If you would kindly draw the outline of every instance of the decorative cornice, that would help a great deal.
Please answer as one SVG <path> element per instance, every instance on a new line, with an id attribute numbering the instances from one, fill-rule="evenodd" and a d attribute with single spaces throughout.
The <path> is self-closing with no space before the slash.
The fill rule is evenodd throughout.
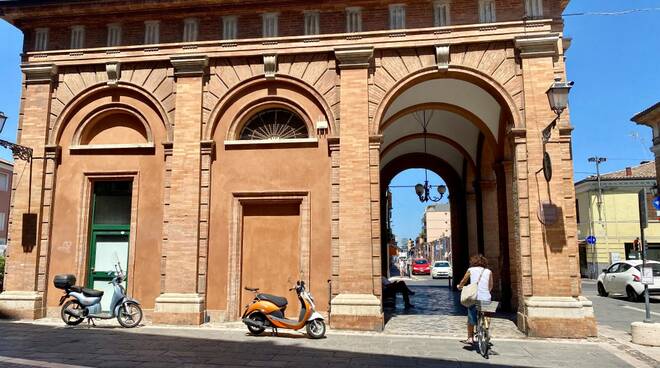
<path id="1" fill-rule="evenodd" d="M 121 63 L 117 61 L 111 61 L 106 63 L 106 72 L 108 80 L 107 83 L 108 86 L 115 87 L 118 85 L 119 80 L 121 76 Z"/>
<path id="2" fill-rule="evenodd" d="M 373 57 L 373 46 L 360 46 L 362 47 L 334 48 L 335 55 L 340 69 L 351 69 L 368 68 Z"/>
<path id="3" fill-rule="evenodd" d="M 208 57 L 205 55 L 187 55 L 183 56 L 174 56 L 169 59 L 174 68 L 174 74 L 176 77 L 187 76 L 200 76 L 204 74 L 206 66 L 208 65 Z"/>
<path id="4" fill-rule="evenodd" d="M 450 45 L 436 45 L 435 48 L 436 57 L 436 61 L 437 67 L 439 71 L 447 71 L 449 67 L 450 57 Z"/>
<path id="5" fill-rule="evenodd" d="M 21 68 L 22 71 L 25 75 L 25 83 L 49 83 L 53 82 L 53 78 L 57 73 L 57 66 L 53 64 L 33 64 L 31 65 L 22 65 Z"/>
<path id="6" fill-rule="evenodd" d="M 526 36 L 515 37 L 515 47 L 519 50 L 520 58 L 547 57 L 552 57 L 557 56 L 559 52 L 558 47 L 559 35 L 555 33 L 542 35 Z"/>
<path id="7" fill-rule="evenodd" d="M 44 155 L 46 159 L 50 159 L 54 160 L 56 164 L 60 164 L 61 154 L 61 146 L 53 144 L 54 145 L 47 145 L 44 147 L 45 155 Z"/>

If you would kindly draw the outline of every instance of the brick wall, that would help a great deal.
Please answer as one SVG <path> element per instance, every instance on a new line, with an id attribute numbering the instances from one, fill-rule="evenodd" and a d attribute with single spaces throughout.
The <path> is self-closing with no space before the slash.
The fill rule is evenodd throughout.
<path id="1" fill-rule="evenodd" d="M 160 20 L 160 43 L 171 43 L 182 42 L 183 20 L 190 17 L 200 19 L 198 41 L 221 40 L 222 28 L 222 16 L 233 15 L 238 16 L 238 39 L 261 38 L 262 30 L 261 14 L 265 12 L 279 12 L 279 37 L 304 35 L 304 20 L 303 11 L 319 9 L 320 13 L 320 34 L 344 33 L 346 28 L 345 4 L 300 5 L 300 3 L 264 6 L 260 4 L 246 6 L 241 1 L 241 5 L 226 5 L 211 7 L 192 7 L 183 11 L 165 11 L 161 14 L 154 11 L 146 12 L 132 12 L 133 17 L 128 20 L 125 13 L 115 14 L 118 10 L 108 6 L 106 15 L 96 15 L 81 17 L 59 17 L 56 22 L 52 19 L 40 17 L 28 23 L 16 25 L 25 31 L 25 50 L 34 50 L 34 27 L 50 27 L 48 50 L 68 49 L 70 45 L 70 29 L 72 25 L 82 24 L 86 26 L 85 48 L 105 47 L 107 40 L 107 23 L 122 23 L 122 45 L 141 45 L 144 40 L 144 20 Z M 362 28 L 364 32 L 384 30 L 389 29 L 389 5 L 403 3 L 399 1 L 379 2 L 373 1 L 350 2 L 350 6 L 362 6 Z M 433 27 L 433 1 L 406 1 L 406 27 L 410 29 Z M 451 4 L 450 13 L 451 25 L 458 25 L 479 23 L 478 0 L 454 0 Z M 525 15 L 524 0 L 496 0 L 496 22 L 522 20 Z M 560 16 L 561 10 L 558 0 L 545 0 L 544 5 L 544 18 L 555 18 Z"/>

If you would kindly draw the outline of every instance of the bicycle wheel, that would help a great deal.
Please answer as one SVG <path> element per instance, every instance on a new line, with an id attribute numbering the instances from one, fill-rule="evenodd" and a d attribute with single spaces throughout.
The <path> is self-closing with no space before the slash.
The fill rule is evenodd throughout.
<path id="1" fill-rule="evenodd" d="M 489 341 L 490 339 L 486 318 L 483 314 L 480 313 L 478 323 L 480 332 L 478 340 L 478 347 L 479 351 L 484 358 L 488 358 L 488 356 L 490 345 Z"/>

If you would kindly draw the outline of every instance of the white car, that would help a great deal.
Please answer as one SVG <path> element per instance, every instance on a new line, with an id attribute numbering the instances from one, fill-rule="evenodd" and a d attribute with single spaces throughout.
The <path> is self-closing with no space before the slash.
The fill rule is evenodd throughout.
<path id="1" fill-rule="evenodd" d="M 433 279 L 444 278 L 452 278 L 453 273 L 451 265 L 448 261 L 436 261 L 432 267 L 431 274 Z"/>
<path id="2" fill-rule="evenodd" d="M 614 263 L 599 275 L 597 283 L 598 295 L 605 296 L 611 295 L 616 296 L 625 296 L 631 301 L 639 301 L 643 296 L 644 290 L 644 286 L 641 282 L 641 270 L 642 260 L 627 260 Z M 660 295 L 660 262 L 649 260 L 647 266 L 653 268 L 654 283 L 648 285 L 649 291 L 649 295 Z"/>

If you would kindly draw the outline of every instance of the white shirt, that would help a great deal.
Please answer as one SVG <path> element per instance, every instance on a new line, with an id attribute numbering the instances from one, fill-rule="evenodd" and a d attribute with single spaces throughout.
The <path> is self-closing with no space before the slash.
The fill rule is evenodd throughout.
<path id="1" fill-rule="evenodd" d="M 470 272 L 470 284 L 476 283 L 479 279 L 479 283 L 477 287 L 477 300 L 482 301 L 491 301 L 491 294 L 489 288 L 489 283 L 491 275 L 491 271 L 482 267 L 471 267 L 467 270 Z M 483 271 L 483 277 L 481 275 Z"/>

